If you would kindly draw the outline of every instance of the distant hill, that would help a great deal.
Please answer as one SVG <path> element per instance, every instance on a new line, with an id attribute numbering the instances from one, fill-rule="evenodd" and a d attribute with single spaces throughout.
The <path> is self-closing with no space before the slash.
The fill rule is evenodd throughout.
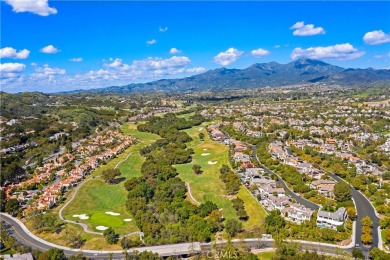
<path id="1" fill-rule="evenodd" d="M 390 70 L 378 70 L 370 68 L 366 69 L 347 69 L 316 60 L 303 58 L 286 64 L 280 64 L 276 62 L 264 63 L 257 63 L 245 69 L 231 69 L 221 68 L 208 71 L 204 73 L 180 79 L 164 79 L 146 83 L 141 83 L 87 90 L 80 90 L 72 91 L 72 93 L 84 92 L 95 93 L 118 93 L 141 92 L 155 92 L 159 91 L 170 92 L 193 91 L 204 90 L 218 90 L 244 88 L 254 88 L 272 86 L 270 87 L 319 82 L 353 86 L 357 86 L 384 80 L 390 80 Z"/>

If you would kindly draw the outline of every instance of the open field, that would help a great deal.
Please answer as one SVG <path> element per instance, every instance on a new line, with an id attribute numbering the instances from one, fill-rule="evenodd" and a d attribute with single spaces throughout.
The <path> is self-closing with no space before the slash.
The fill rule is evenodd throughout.
<path id="1" fill-rule="evenodd" d="M 264 225 L 265 218 L 267 214 L 265 210 L 258 202 L 250 193 L 246 188 L 242 186 L 238 194 L 238 198 L 239 197 L 244 201 L 244 205 L 249 218 L 246 222 L 243 223 L 243 227 L 247 230 L 251 230 L 255 228 L 255 227 L 259 227 Z"/>
<path id="2" fill-rule="evenodd" d="M 107 185 L 100 177 L 102 171 L 109 168 L 113 168 L 117 165 L 121 172 L 121 177 L 127 178 L 135 177 L 140 175 L 140 171 L 144 158 L 140 156 L 139 151 L 142 147 L 148 145 L 158 139 L 157 135 L 146 133 L 142 133 L 136 130 L 136 126 L 133 122 L 122 126 L 121 130 L 126 134 L 131 135 L 140 142 L 130 147 L 122 154 L 105 165 L 101 166 L 88 177 L 90 180 L 81 187 L 72 203 L 67 206 L 64 210 L 64 216 L 68 219 L 88 224 L 90 231 L 97 231 L 95 226 L 102 226 L 113 227 L 116 232 L 122 235 L 139 230 L 133 222 L 125 222 L 124 219 L 132 219 L 133 217 L 126 209 L 125 205 L 127 198 L 127 192 L 124 187 L 125 180 L 115 185 Z M 82 220 L 72 215 L 86 214 L 90 219 Z M 120 214 L 118 216 L 114 216 L 104 213 L 109 211 Z"/>
<path id="3" fill-rule="evenodd" d="M 219 178 L 219 170 L 223 164 L 229 165 L 228 152 L 228 146 L 211 140 L 204 125 L 185 130 L 194 140 L 188 144 L 188 147 L 193 148 L 195 152 L 192 162 L 188 164 L 176 165 L 180 178 L 184 181 L 190 184 L 192 196 L 199 202 L 211 201 L 218 205 L 222 212 L 225 218 L 237 218 L 236 213 L 228 196 L 223 183 Z M 266 214 L 264 210 L 244 187 L 241 188 L 237 196 L 244 200 L 247 213 L 249 216 L 249 220 L 243 223 L 244 229 L 250 230 L 261 225 L 264 221 Z M 199 164 L 204 172 L 200 175 L 194 175 L 192 168 L 193 164 Z M 201 142 L 198 135 L 202 132 L 205 134 L 205 141 Z"/>

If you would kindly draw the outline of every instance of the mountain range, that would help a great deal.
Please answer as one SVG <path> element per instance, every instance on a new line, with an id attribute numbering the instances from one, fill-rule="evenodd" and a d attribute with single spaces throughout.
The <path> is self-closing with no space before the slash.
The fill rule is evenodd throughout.
<path id="1" fill-rule="evenodd" d="M 213 90 L 238 89 L 248 88 L 273 87 L 300 84 L 313 83 L 336 84 L 350 86 L 363 86 L 377 81 L 390 80 L 390 70 L 386 69 L 347 69 L 333 65 L 317 60 L 304 58 L 285 64 L 280 64 L 276 62 L 262 63 L 256 63 L 245 69 L 234 69 L 220 68 L 212 70 L 199 74 L 179 79 L 163 79 L 147 83 L 137 83 L 121 86 L 116 86 L 86 90 L 81 90 L 71 91 L 71 93 L 87 92 L 90 93 L 119 93 L 142 92 L 157 92 L 157 91 L 170 92 Z"/>

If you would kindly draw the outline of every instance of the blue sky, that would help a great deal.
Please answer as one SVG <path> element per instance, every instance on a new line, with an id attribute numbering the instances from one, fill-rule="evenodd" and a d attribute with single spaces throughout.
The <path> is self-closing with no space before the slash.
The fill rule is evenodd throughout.
<path id="1" fill-rule="evenodd" d="M 363 68 L 371 67 L 379 69 L 390 68 L 390 2 L 239 2 L 170 2 L 86 1 L 6 0 L 1 2 L 1 89 L 7 92 L 33 91 L 52 92 L 75 89 L 103 87 L 150 81 L 163 78 L 180 78 L 220 67 L 235 68 L 244 68 L 256 63 L 275 61 L 283 64 L 304 56 L 344 67 Z"/>

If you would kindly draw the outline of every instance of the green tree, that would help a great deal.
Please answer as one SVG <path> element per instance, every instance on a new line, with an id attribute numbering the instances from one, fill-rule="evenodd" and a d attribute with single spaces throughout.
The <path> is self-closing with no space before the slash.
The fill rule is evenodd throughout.
<path id="1" fill-rule="evenodd" d="M 348 207 L 347 210 L 347 212 L 349 219 L 353 220 L 355 219 L 357 215 L 356 210 L 354 207 Z"/>
<path id="2" fill-rule="evenodd" d="M 39 255 L 38 260 L 65 260 L 68 258 L 66 258 L 63 250 L 62 249 L 52 248 L 47 251 Z"/>
<path id="3" fill-rule="evenodd" d="M 199 139 L 202 141 L 204 141 L 205 136 L 203 132 L 202 132 L 200 133 L 199 134 Z"/>
<path id="4" fill-rule="evenodd" d="M 361 221 L 363 226 L 370 227 L 372 227 L 373 223 L 370 217 L 369 216 L 365 216 Z"/>
<path id="5" fill-rule="evenodd" d="M 111 227 L 107 229 L 103 232 L 103 235 L 108 243 L 111 244 L 116 244 L 118 242 L 119 238 L 119 237 L 114 231 Z"/>
<path id="6" fill-rule="evenodd" d="M 5 205 L 5 211 L 11 215 L 14 216 L 16 216 L 18 212 L 19 208 L 19 203 L 17 199 L 12 198 L 8 200 Z"/>
<path id="7" fill-rule="evenodd" d="M 217 205 L 209 201 L 204 202 L 206 203 L 201 204 L 198 208 L 199 215 L 202 217 L 206 217 L 207 216 L 213 211 L 218 209 Z"/>
<path id="8" fill-rule="evenodd" d="M 83 239 L 80 233 L 70 232 L 67 230 L 66 229 L 65 236 L 65 241 L 70 247 L 75 248 L 79 248 L 84 245 L 85 241 L 85 239 Z"/>
<path id="9" fill-rule="evenodd" d="M 371 234 L 367 233 L 363 233 L 361 236 L 361 240 L 363 244 L 367 245 L 371 244 L 373 239 Z"/>
<path id="10" fill-rule="evenodd" d="M 200 165 L 196 164 L 195 163 L 192 167 L 192 169 L 196 175 L 199 175 L 203 173 L 203 172 Z"/>
<path id="11" fill-rule="evenodd" d="M 349 185 L 345 182 L 344 181 L 340 181 L 335 184 L 334 189 L 335 200 L 338 202 L 345 202 L 350 200 L 352 196 L 351 189 Z"/>
<path id="12" fill-rule="evenodd" d="M 225 229 L 227 233 L 231 236 L 233 236 L 239 232 L 241 231 L 242 227 L 242 223 L 239 221 L 235 219 L 228 219 L 225 224 Z"/>
<path id="13" fill-rule="evenodd" d="M 102 172 L 102 178 L 109 184 L 113 184 L 116 177 L 121 175 L 120 170 L 118 169 L 107 169 Z"/>
<path id="14" fill-rule="evenodd" d="M 362 250 L 357 248 L 353 248 L 352 251 L 352 255 L 354 259 L 364 259 L 364 256 Z"/>
<path id="15" fill-rule="evenodd" d="M 374 247 L 369 253 L 369 254 L 371 258 L 371 259 L 376 260 L 385 260 L 390 259 L 390 253 L 387 253 L 383 251 L 376 247 Z"/>

